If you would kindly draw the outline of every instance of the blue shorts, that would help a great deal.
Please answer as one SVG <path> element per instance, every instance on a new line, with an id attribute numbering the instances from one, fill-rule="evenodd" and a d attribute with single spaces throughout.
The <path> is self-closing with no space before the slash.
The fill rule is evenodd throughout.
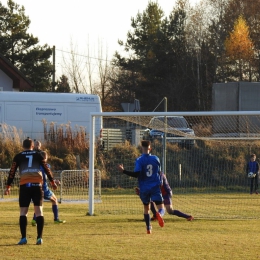
<path id="1" fill-rule="evenodd" d="M 163 204 L 163 198 L 161 192 L 160 186 L 155 186 L 150 189 L 145 191 L 140 190 L 140 198 L 144 205 L 148 205 L 151 201 L 158 202 L 162 202 Z"/>
<path id="2" fill-rule="evenodd" d="M 53 195 L 54 194 L 51 190 L 47 189 L 45 189 L 44 192 L 44 199 L 46 200 L 50 200 L 50 199 Z"/>

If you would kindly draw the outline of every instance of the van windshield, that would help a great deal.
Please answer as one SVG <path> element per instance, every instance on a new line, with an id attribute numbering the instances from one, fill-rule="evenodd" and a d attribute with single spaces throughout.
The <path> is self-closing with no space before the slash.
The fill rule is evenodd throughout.
<path id="1" fill-rule="evenodd" d="M 188 128 L 186 120 L 182 117 L 167 117 L 167 124 L 169 127 L 178 128 Z M 151 128 L 162 127 L 165 121 L 165 117 L 157 117 L 152 119 L 149 125 Z"/>

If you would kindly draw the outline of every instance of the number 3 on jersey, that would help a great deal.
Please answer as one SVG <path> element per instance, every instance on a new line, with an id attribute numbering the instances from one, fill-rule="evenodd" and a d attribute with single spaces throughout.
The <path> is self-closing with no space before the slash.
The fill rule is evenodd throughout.
<path id="1" fill-rule="evenodd" d="M 146 173 L 147 177 L 151 177 L 151 176 L 153 173 L 153 166 L 150 164 L 147 165 L 147 169 Z"/>

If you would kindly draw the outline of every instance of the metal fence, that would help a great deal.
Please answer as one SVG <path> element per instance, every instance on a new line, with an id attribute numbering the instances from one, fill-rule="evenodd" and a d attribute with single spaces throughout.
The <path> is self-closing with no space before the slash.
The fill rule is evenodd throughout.
<path id="1" fill-rule="evenodd" d="M 112 128 L 104 128 L 103 131 L 103 146 L 105 150 L 109 150 L 111 149 L 118 144 L 125 143 L 123 142 L 128 141 L 133 145 L 139 145 L 141 140 L 142 140 L 144 129 L 138 129 L 116 128 L 118 129 Z"/>

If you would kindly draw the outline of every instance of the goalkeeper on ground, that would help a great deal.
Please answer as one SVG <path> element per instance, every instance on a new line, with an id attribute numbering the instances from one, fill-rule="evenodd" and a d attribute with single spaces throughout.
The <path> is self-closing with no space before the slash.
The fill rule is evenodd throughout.
<path id="1" fill-rule="evenodd" d="M 194 218 L 193 216 L 189 215 L 186 214 L 178 210 L 173 209 L 172 202 L 172 190 L 169 184 L 165 174 L 161 172 L 162 182 L 161 190 L 164 201 L 164 205 L 168 214 L 173 215 L 187 219 L 188 221 L 192 221 Z M 154 221 L 157 220 L 155 207 L 154 202 L 151 202 L 150 205 L 151 210 L 153 214 L 153 217 L 150 219 Z M 135 190 L 137 195 L 140 195 L 140 192 L 139 188 L 136 188 Z"/>

